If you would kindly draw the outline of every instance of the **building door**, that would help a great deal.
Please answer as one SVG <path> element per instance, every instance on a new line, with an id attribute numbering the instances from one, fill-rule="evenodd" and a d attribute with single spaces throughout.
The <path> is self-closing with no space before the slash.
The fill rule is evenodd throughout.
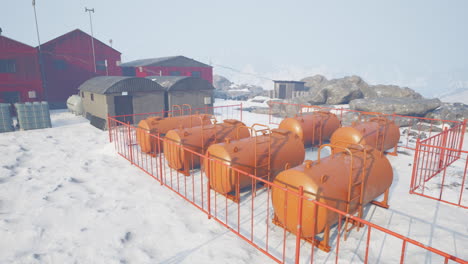
<path id="1" fill-rule="evenodd" d="M 284 84 L 280 84 L 279 87 L 279 98 L 282 99 L 286 99 L 286 85 Z"/>
<path id="2" fill-rule="evenodd" d="M 117 120 L 121 121 L 121 122 L 133 124 L 133 117 L 127 115 L 133 115 L 133 97 L 131 96 L 115 96 L 114 98 L 114 102 L 115 112 L 116 116 L 123 116 L 121 117 L 117 117 Z"/>

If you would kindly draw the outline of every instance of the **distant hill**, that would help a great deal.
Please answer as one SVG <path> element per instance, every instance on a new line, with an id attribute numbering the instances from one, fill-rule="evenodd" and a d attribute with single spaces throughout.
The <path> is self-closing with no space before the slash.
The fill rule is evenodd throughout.
<path id="1" fill-rule="evenodd" d="M 442 95 L 439 96 L 440 100 L 444 102 L 457 103 L 461 103 L 468 104 L 468 88 L 461 88 L 463 89 L 458 89 L 452 92 Z"/>

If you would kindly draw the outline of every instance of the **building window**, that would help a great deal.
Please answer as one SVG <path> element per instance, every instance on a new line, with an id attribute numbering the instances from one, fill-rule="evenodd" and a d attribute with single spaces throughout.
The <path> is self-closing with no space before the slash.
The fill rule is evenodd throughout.
<path id="1" fill-rule="evenodd" d="M 66 61 L 65 60 L 57 59 L 58 60 L 54 60 L 53 63 L 54 68 L 58 70 L 66 70 L 68 67 L 68 65 Z"/>
<path id="2" fill-rule="evenodd" d="M 106 71 L 107 67 L 107 60 L 98 60 L 100 61 L 96 61 L 96 70 L 102 71 Z"/>
<path id="3" fill-rule="evenodd" d="M 201 78 L 201 72 L 199 71 L 192 71 L 191 74 L 192 78 L 193 77 Z"/>
<path id="4" fill-rule="evenodd" d="M 81 97 L 84 98 L 84 92 L 82 90 L 81 95 Z"/>
<path id="5" fill-rule="evenodd" d="M 170 74 L 170 76 L 180 76 L 181 75 L 180 71 L 171 71 Z"/>
<path id="6" fill-rule="evenodd" d="M 91 101 L 94 101 L 94 94 L 92 92 L 90 95 Z"/>
<path id="7" fill-rule="evenodd" d="M 0 62 L 0 73 L 15 73 L 16 71 L 16 61 L 13 59 L 1 59 Z"/>

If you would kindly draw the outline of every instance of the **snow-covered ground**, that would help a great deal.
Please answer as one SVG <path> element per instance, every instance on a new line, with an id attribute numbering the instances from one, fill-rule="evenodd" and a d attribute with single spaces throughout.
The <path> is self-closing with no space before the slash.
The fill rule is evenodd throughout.
<path id="1" fill-rule="evenodd" d="M 24 131 L 0 134 L 0 263 L 273 263 L 270 259 L 192 206 L 115 153 L 114 145 L 109 143 L 107 132 L 92 127 L 87 120 L 63 111 L 52 111 L 53 128 L 33 131 Z M 468 210 L 441 203 L 415 195 L 408 194 L 413 158 L 412 151 L 404 151 L 397 157 L 388 156 L 394 168 L 394 181 L 390 194 L 390 209 L 384 209 L 374 206 L 366 206 L 365 219 L 408 237 L 464 259 L 468 259 Z M 370 259 L 384 263 L 394 263 L 400 256 L 385 256 L 388 249 L 401 247 L 401 242 L 384 235 L 375 233 L 378 242 L 373 245 Z M 340 261 L 359 263 L 363 260 L 352 254 L 353 245 L 362 245 L 366 233 L 353 231 L 349 239 L 341 244 Z M 267 123 L 268 117 L 243 111 L 243 119 L 246 124 Z M 320 262 L 334 262 L 334 258 L 319 252 Z M 439 259 L 424 257 L 425 263 L 438 263 Z M 406 256 L 407 263 L 416 263 L 412 256 Z M 311 149 L 307 158 L 313 159 L 316 153 Z M 230 104 L 230 101 L 217 101 L 217 104 Z"/>

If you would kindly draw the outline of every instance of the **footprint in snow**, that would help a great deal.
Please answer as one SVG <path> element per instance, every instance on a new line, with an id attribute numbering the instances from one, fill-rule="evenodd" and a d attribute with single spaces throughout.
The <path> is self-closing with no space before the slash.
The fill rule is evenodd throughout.
<path id="1" fill-rule="evenodd" d="M 124 244 L 128 242 L 132 239 L 132 233 L 130 232 L 126 232 L 125 236 L 123 236 L 125 237 L 121 239 L 121 243 Z"/>

